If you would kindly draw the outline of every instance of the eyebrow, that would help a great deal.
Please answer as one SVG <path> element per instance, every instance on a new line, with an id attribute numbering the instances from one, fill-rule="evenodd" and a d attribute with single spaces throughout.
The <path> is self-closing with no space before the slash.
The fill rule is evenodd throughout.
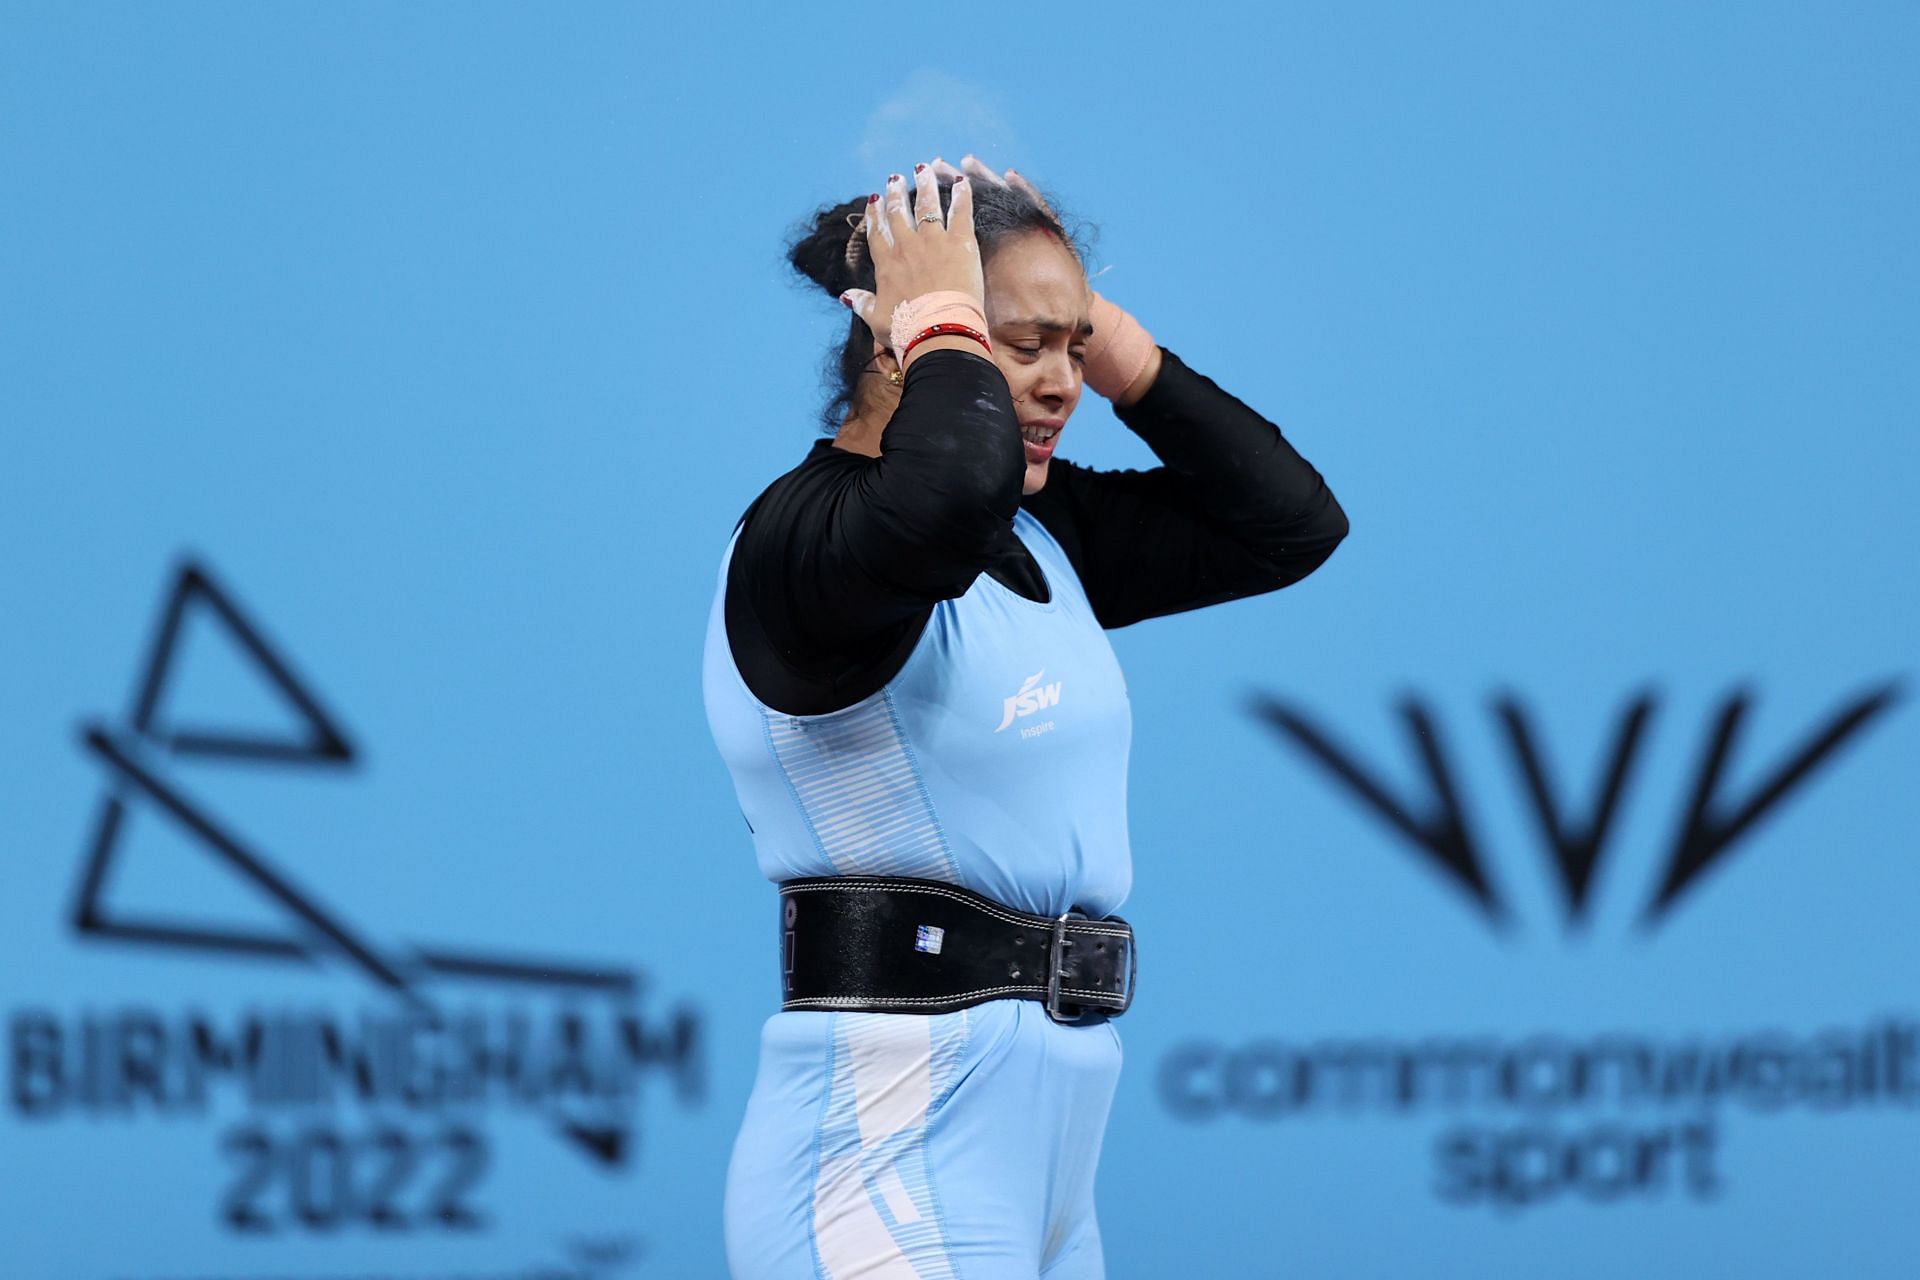
<path id="1" fill-rule="evenodd" d="M 1075 333 L 1075 327 L 1068 322 L 1043 317 L 1014 318 L 1001 322 L 1000 327 L 1009 328 L 1032 327 L 1046 333 L 1054 333 L 1058 332 Z M 1089 337 L 1095 332 L 1090 320 L 1081 323 L 1077 330 L 1077 337 Z"/>

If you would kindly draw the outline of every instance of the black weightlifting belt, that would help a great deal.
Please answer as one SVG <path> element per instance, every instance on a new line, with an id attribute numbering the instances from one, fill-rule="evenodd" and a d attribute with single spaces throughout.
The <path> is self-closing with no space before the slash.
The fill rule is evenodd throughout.
<path id="1" fill-rule="evenodd" d="M 910 878 L 849 876 L 798 879 L 781 883 L 784 994 L 782 1010 L 839 1010 L 934 1014 L 949 1012 L 994 999 L 1033 999 L 1043 1003 L 1050 1018 L 1068 1024 L 1100 1021 L 1122 1014 L 1131 1004 L 1136 963 L 1132 927 L 1117 916 L 1094 920 L 1075 910 L 1057 918 L 1020 912 L 956 885 Z"/>

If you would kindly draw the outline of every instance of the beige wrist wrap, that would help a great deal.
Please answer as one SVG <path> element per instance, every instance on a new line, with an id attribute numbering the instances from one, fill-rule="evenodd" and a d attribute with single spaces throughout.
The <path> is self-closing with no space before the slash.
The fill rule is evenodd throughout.
<path id="1" fill-rule="evenodd" d="M 897 360 L 904 360 L 903 352 L 906 344 L 930 325 L 941 323 L 955 323 L 965 325 L 985 334 L 988 327 L 979 302 L 967 293 L 949 290 L 929 292 L 902 302 L 895 307 L 890 324 L 889 344 Z"/>
<path id="2" fill-rule="evenodd" d="M 1103 397 L 1113 400 L 1126 391 L 1144 370 L 1156 346 L 1154 339 L 1130 314 L 1094 291 L 1090 311 L 1094 332 L 1088 344 L 1084 367 L 1084 383 Z"/>

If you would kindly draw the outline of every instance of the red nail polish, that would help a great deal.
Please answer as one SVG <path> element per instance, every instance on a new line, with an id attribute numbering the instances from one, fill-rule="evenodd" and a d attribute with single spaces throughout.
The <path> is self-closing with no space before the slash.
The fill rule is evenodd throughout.
<path id="1" fill-rule="evenodd" d="M 927 167 L 923 162 L 915 165 L 914 171 L 917 175 L 924 172 Z"/>
<path id="2" fill-rule="evenodd" d="M 899 183 L 904 181 L 904 178 L 898 172 L 890 175 L 889 181 L 892 183 Z"/>
<path id="3" fill-rule="evenodd" d="M 881 196 L 877 193 L 871 193 L 869 197 L 869 202 L 870 204 L 879 202 Z"/>

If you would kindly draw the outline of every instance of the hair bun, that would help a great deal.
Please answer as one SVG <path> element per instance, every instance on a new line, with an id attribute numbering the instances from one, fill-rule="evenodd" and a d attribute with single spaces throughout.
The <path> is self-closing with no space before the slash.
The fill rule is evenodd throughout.
<path id="1" fill-rule="evenodd" d="M 847 289 L 861 286 L 863 276 L 871 278 L 871 267 L 865 252 L 864 237 L 858 235 L 852 224 L 856 215 L 862 215 L 867 200 L 861 197 L 819 210 L 813 217 L 811 228 L 791 242 L 787 259 L 796 272 L 835 298 Z"/>

